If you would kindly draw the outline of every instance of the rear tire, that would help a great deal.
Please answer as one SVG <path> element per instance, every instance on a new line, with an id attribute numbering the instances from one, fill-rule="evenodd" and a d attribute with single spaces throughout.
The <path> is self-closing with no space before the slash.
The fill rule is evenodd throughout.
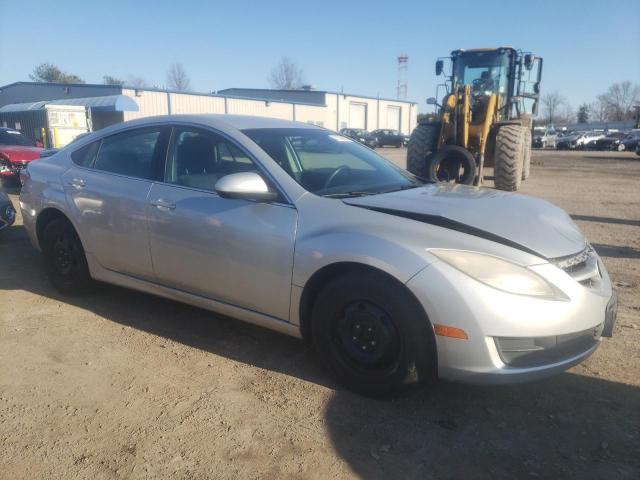
<path id="1" fill-rule="evenodd" d="M 417 126 L 411 134 L 407 149 L 407 170 L 417 176 L 424 178 L 428 178 L 428 165 L 430 158 L 435 152 L 437 148 L 438 137 L 440 132 L 440 123 L 424 123 Z"/>
<path id="2" fill-rule="evenodd" d="M 525 131 L 524 148 L 525 150 L 523 159 L 522 176 L 522 180 L 526 180 L 530 175 L 530 169 L 532 144 L 531 131 L 530 129 L 525 127 Z"/>
<path id="3" fill-rule="evenodd" d="M 404 286 L 377 273 L 350 273 L 328 284 L 319 294 L 314 304 L 312 315 L 312 335 L 315 347 L 339 382 L 355 392 L 370 396 L 387 396 L 436 378 L 437 374 L 437 359 L 433 332 L 422 308 L 417 301 Z"/>
<path id="4" fill-rule="evenodd" d="M 496 135 L 495 150 L 494 184 L 496 189 L 507 191 L 517 191 L 521 184 L 523 167 L 525 139 L 525 127 L 518 125 L 505 125 L 500 127 Z"/>
<path id="5" fill-rule="evenodd" d="M 57 290 L 65 295 L 74 296 L 89 292 L 94 283 L 90 275 L 86 258 L 81 242 L 75 230 L 68 220 L 64 218 L 58 218 L 47 224 L 43 233 L 42 247 L 47 275 Z"/>

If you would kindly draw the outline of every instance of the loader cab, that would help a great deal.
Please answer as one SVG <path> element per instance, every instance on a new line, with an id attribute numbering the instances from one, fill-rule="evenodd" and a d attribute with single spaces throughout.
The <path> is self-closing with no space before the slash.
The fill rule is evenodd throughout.
<path id="1" fill-rule="evenodd" d="M 503 98 L 508 95 L 512 57 L 509 51 L 503 52 L 499 50 L 479 51 L 468 51 L 458 50 L 452 52 L 453 74 L 452 80 L 454 87 L 467 84 L 471 86 L 471 91 L 474 96 L 495 94 Z"/>
<path id="2" fill-rule="evenodd" d="M 497 111 L 498 121 L 515 119 L 524 114 L 536 115 L 537 111 L 542 63 L 542 59 L 529 53 L 524 53 L 509 47 L 502 47 L 493 49 L 454 50 L 451 54 L 451 74 L 447 82 L 447 92 L 456 92 L 460 86 L 470 85 L 472 96 L 477 99 L 485 98 L 494 93 L 497 97 Z M 435 69 L 442 71 L 442 59 Z"/>

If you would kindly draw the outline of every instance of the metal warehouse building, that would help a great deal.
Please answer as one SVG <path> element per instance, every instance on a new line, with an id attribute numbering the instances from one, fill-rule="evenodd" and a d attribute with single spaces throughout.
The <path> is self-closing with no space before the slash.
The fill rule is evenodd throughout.
<path id="1" fill-rule="evenodd" d="M 20 129 L 30 137 L 40 138 L 42 132 L 48 130 L 46 125 L 25 125 L 18 119 L 26 112 L 49 108 L 51 104 L 82 106 L 86 108 L 89 129 L 96 130 L 115 123 L 148 116 L 172 114 L 203 113 L 254 115 L 292 120 L 314 124 L 334 130 L 345 128 L 360 128 L 371 130 L 382 128 L 398 130 L 409 135 L 417 122 L 417 106 L 415 102 L 370 97 L 352 94 L 309 89 L 297 90 L 282 90 L 231 88 L 210 94 L 189 93 L 149 88 L 137 88 L 125 86 L 92 84 L 64 84 L 25 82 L 17 82 L 0 88 L 0 125 Z M 55 147 L 55 132 L 47 132 L 44 142 Z"/>

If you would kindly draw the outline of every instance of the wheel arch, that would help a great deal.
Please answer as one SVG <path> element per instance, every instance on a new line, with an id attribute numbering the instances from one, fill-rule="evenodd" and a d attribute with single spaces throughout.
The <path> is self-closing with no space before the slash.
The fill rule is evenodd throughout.
<path id="1" fill-rule="evenodd" d="M 300 298 L 299 311 L 300 330 L 303 338 L 309 341 L 313 335 L 311 324 L 311 317 L 316 298 L 324 286 L 335 279 L 341 276 L 353 273 L 362 273 L 376 275 L 381 277 L 402 287 L 422 313 L 424 319 L 429 326 L 431 323 L 429 317 L 422 304 L 406 284 L 391 274 L 379 268 L 358 262 L 342 261 L 325 265 L 312 274 L 305 284 Z M 435 335 L 433 339 L 433 345 L 435 345 Z"/>
<path id="2" fill-rule="evenodd" d="M 47 225 L 52 221 L 56 219 L 61 218 L 65 219 L 74 229 L 78 234 L 78 232 L 73 223 L 70 219 L 63 211 L 56 207 L 45 207 L 38 215 L 36 221 L 36 226 L 35 230 L 36 234 L 36 238 L 38 242 L 38 246 L 42 249 L 42 243 L 44 231 Z"/>

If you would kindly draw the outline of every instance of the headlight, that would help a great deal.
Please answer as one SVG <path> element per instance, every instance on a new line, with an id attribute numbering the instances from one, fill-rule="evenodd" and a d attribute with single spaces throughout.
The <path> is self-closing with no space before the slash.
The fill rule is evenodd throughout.
<path id="1" fill-rule="evenodd" d="M 469 251 L 451 250 L 428 250 L 440 259 L 474 279 L 489 286 L 508 293 L 552 299 L 565 300 L 568 298 L 561 291 L 552 285 L 539 275 L 527 268 L 503 259 L 489 255 Z"/>

